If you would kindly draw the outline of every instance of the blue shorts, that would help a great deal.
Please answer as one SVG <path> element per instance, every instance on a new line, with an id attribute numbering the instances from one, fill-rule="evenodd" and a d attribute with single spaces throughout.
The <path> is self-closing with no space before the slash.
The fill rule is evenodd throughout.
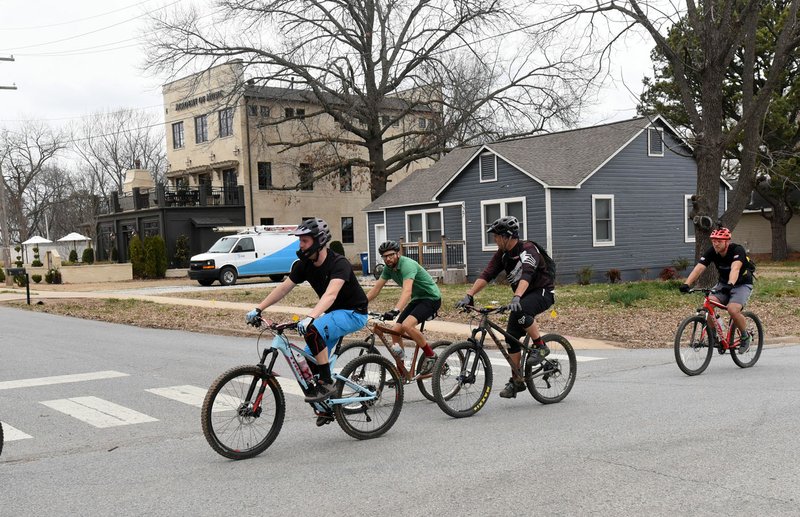
<path id="1" fill-rule="evenodd" d="M 337 310 L 324 314 L 314 320 L 314 325 L 320 333 L 327 346 L 329 354 L 330 354 L 340 338 L 344 336 L 360 330 L 366 325 L 368 318 L 367 314 L 362 314 L 352 310 Z M 311 354 L 310 348 L 306 345 L 306 352 Z"/>

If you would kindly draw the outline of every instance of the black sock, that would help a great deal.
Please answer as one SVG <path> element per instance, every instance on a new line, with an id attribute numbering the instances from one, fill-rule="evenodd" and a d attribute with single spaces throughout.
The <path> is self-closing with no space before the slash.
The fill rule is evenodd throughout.
<path id="1" fill-rule="evenodd" d="M 319 364 L 317 365 L 319 377 L 321 381 L 329 385 L 333 383 L 330 372 L 330 366 L 328 362 L 323 364 Z"/>
<path id="2" fill-rule="evenodd" d="M 319 376 L 319 369 L 317 364 L 309 361 L 308 364 L 310 370 L 313 376 L 318 378 Z"/>

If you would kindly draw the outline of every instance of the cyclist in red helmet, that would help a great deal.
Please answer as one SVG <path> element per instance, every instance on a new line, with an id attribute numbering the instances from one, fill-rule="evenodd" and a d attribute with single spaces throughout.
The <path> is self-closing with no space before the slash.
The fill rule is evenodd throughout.
<path id="1" fill-rule="evenodd" d="M 750 337 L 746 332 L 746 321 L 741 312 L 749 299 L 753 288 L 753 273 L 750 261 L 743 246 L 731 242 L 731 231 L 723 226 L 715 230 L 710 235 L 712 246 L 700 257 L 698 262 L 687 278 L 684 284 L 680 286 L 680 292 L 687 293 L 691 289 L 691 285 L 699 278 L 709 264 L 714 263 L 717 268 L 719 276 L 718 282 L 713 288 L 716 293 L 710 297 L 726 305 L 735 325 L 741 332 L 743 336 L 740 347 L 741 354 L 750 347 Z M 709 326 L 714 329 L 713 318 L 709 314 Z"/>

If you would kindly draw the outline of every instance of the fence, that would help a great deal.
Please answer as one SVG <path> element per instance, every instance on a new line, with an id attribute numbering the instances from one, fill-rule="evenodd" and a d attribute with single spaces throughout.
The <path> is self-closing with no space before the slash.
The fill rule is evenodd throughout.
<path id="1" fill-rule="evenodd" d="M 443 237 L 441 241 L 429 242 L 424 242 L 420 241 L 413 243 L 400 242 L 403 255 L 413 259 L 429 270 L 441 270 L 445 272 L 449 269 L 465 269 L 466 265 L 466 242 L 462 240 L 447 240 Z"/>

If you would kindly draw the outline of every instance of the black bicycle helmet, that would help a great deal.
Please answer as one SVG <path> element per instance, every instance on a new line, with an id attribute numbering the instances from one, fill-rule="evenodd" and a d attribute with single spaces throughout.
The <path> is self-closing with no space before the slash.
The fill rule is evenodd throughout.
<path id="1" fill-rule="evenodd" d="M 380 255 L 382 255 L 388 251 L 392 251 L 399 252 L 400 250 L 400 246 L 397 242 L 392 240 L 389 240 L 384 242 L 380 245 L 378 250 Z"/>
<path id="2" fill-rule="evenodd" d="M 517 237 L 519 232 L 519 223 L 517 218 L 513 216 L 505 216 L 494 221 L 487 230 L 487 233 L 493 233 L 500 235 L 511 237 Z"/>
<path id="3" fill-rule="evenodd" d="M 301 250 L 296 251 L 298 257 L 302 259 L 307 259 L 316 252 L 324 248 L 327 243 L 331 241 L 331 235 L 328 223 L 324 220 L 319 218 L 312 218 L 304 221 L 293 233 L 295 236 L 309 235 L 314 239 L 314 245 L 305 251 Z"/>

